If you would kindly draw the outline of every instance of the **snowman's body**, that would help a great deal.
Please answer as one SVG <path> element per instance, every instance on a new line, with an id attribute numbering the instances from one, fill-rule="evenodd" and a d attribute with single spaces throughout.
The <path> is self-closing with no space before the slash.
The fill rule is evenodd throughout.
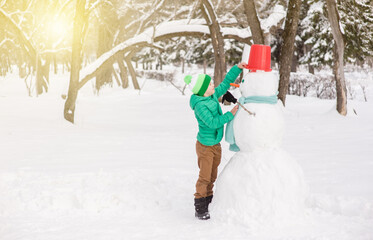
<path id="1" fill-rule="evenodd" d="M 276 104 L 258 103 L 247 103 L 243 105 L 250 111 L 254 112 L 255 116 L 249 114 L 242 109 L 236 114 L 233 125 L 236 144 L 241 150 L 234 155 L 218 177 L 211 214 L 217 218 L 237 220 L 241 223 L 247 223 L 251 226 L 257 224 L 261 225 L 265 223 L 282 223 L 291 219 L 296 219 L 304 214 L 304 206 L 307 190 L 302 171 L 297 162 L 281 149 L 281 144 L 283 132 L 283 107 L 279 100 Z M 246 74 L 240 88 L 241 93 L 243 97 L 254 96 L 270 96 L 277 95 L 278 83 L 278 76 L 272 72 L 258 72 Z"/>
<path id="2" fill-rule="evenodd" d="M 234 124 L 233 124 L 236 142 L 242 151 L 248 151 L 278 147 L 281 143 L 283 132 L 283 118 L 282 114 L 283 106 L 279 101 L 277 104 L 253 103 L 248 103 L 244 104 L 245 108 L 256 114 L 255 116 L 249 115 L 245 110 L 240 110 L 235 117 Z M 243 97 L 254 96 L 270 96 L 277 95 L 278 83 L 278 78 L 276 74 L 272 72 L 260 72 L 256 73 L 249 73 L 245 75 L 244 81 L 241 85 L 240 89 Z"/>

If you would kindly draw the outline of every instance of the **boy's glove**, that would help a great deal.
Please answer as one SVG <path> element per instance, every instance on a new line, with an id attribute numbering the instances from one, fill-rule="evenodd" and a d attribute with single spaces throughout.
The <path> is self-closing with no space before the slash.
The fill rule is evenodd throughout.
<path id="1" fill-rule="evenodd" d="M 235 104 L 237 101 L 237 99 L 228 91 L 223 95 L 222 99 L 222 103 L 224 103 L 224 101 L 230 102 Z"/>

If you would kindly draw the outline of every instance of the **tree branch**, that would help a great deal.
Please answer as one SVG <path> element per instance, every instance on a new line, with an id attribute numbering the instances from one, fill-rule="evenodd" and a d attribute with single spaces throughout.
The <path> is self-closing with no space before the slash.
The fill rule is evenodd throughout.
<path id="1" fill-rule="evenodd" d="M 6 4 L 6 0 L 2 0 L 0 3 L 0 8 L 4 6 Z"/>
<path id="2" fill-rule="evenodd" d="M 160 0 L 161 2 L 157 4 L 154 10 L 148 15 L 143 17 L 138 20 L 131 23 L 124 29 L 124 32 L 129 32 L 137 28 L 138 30 L 136 34 L 136 35 L 140 33 L 140 32 L 144 30 L 144 28 L 149 21 L 153 18 L 154 14 L 159 12 L 159 11 L 163 6 L 163 5 L 165 2 L 165 0 Z M 140 26 L 137 25 L 140 24 Z"/>
<path id="3" fill-rule="evenodd" d="M 9 25 L 12 29 L 16 35 L 19 39 L 23 47 L 30 57 L 32 62 L 35 64 L 36 64 L 36 58 L 37 56 L 35 48 L 31 42 L 30 43 L 29 39 L 21 29 L 9 15 L 3 11 L 4 10 L 0 8 L 0 19 L 3 19 L 4 22 L 9 24 Z"/>
<path id="4" fill-rule="evenodd" d="M 14 44 L 15 45 L 14 41 L 12 39 L 6 38 L 4 39 L 2 39 L 4 40 L 0 42 L 0 48 L 8 42 L 10 42 Z"/>
<path id="5" fill-rule="evenodd" d="M 193 6 L 192 10 L 189 12 L 188 18 L 189 20 L 188 19 L 188 24 L 190 24 L 190 22 L 194 14 L 198 8 L 198 7 L 200 4 L 201 0 L 198 0 L 198 2 L 197 0 Z"/>
<path id="6" fill-rule="evenodd" d="M 191 36 L 201 38 L 210 36 L 207 26 L 199 25 L 181 25 L 173 29 L 168 29 L 174 24 L 171 22 L 167 22 L 169 23 L 163 25 L 161 24 L 156 27 L 157 30 L 154 35 L 154 29 L 150 28 L 145 31 L 139 35 L 125 41 L 119 44 L 115 47 L 109 51 L 103 54 L 90 65 L 81 71 L 81 79 L 78 85 L 81 89 L 89 80 L 97 75 L 101 70 L 114 63 L 117 56 L 121 54 L 124 54 L 137 48 L 150 47 L 157 48 L 163 50 L 158 46 L 150 43 L 152 42 L 156 42 L 176 37 L 187 36 Z M 224 36 L 227 38 L 231 38 L 245 42 L 249 42 L 251 38 L 249 35 L 245 38 L 231 33 Z M 184 27 L 188 27 L 191 31 L 184 31 L 187 29 Z M 203 28 L 207 29 L 204 31 L 200 30 Z M 194 30 L 193 27 L 197 27 Z"/>

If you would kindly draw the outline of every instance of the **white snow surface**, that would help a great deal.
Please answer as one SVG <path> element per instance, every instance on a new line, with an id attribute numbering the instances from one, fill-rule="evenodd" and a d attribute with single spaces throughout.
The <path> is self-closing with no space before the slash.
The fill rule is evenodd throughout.
<path id="1" fill-rule="evenodd" d="M 259 225 L 246 226 L 245 221 L 231 221 L 211 214 L 211 220 L 201 222 L 194 217 L 193 195 L 198 174 L 198 169 L 195 151 L 197 124 L 189 104 L 189 95 L 183 95 L 167 82 L 140 79 L 141 92 L 129 88 L 124 90 L 118 87 L 103 89 L 98 96 L 94 95 L 91 84 L 87 84 L 79 91 L 74 125 L 62 119 L 64 101 L 60 96 L 67 92 L 69 74 L 51 75 L 50 93 L 34 98 L 28 97 L 24 82 L 15 72 L 0 79 L 0 240 L 7 240 L 146 239 L 328 239 L 373 239 L 373 101 L 372 83 L 368 88 L 368 102 L 349 100 L 349 114 L 345 118 L 335 112 L 335 100 L 325 100 L 287 96 L 287 103 L 284 111 L 285 129 L 282 147 L 286 152 L 298 161 L 304 172 L 306 182 L 310 189 L 304 221 L 279 228 L 273 228 L 264 221 Z M 222 141 L 223 155 L 219 171 L 223 169 L 234 154 L 228 150 L 228 144 Z M 200 69 L 186 69 L 191 73 L 198 73 Z M 224 112 L 230 110 L 233 106 L 222 106 Z M 248 191 L 260 191 L 260 189 L 248 189 Z M 358 115 L 353 114 L 353 108 Z"/>

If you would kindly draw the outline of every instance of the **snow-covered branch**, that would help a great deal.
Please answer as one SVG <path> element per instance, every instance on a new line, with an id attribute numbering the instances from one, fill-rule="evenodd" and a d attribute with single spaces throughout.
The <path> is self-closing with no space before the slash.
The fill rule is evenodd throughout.
<path id="1" fill-rule="evenodd" d="M 39 53 L 40 55 L 44 54 L 55 53 L 70 52 L 71 54 L 72 49 L 71 51 L 71 47 L 66 47 L 68 48 L 52 49 L 47 49 Z"/>
<path id="2" fill-rule="evenodd" d="M 3 7 L 5 5 L 6 1 L 7 0 L 2 0 L 0 3 L 0 7 Z"/>
<path id="3" fill-rule="evenodd" d="M 73 0 L 69 0 L 65 2 L 61 7 L 56 15 L 55 19 L 56 18 L 58 18 L 65 10 L 68 6 L 69 4 L 73 2 Z"/>
<path id="4" fill-rule="evenodd" d="M 99 7 L 101 5 L 106 3 L 107 4 L 113 5 L 112 4 L 112 3 L 108 1 L 104 0 L 97 0 L 96 2 L 91 5 L 87 11 L 87 15 L 90 15 L 92 11 L 93 11 Z"/>
<path id="5" fill-rule="evenodd" d="M 267 18 L 263 19 L 260 20 L 261 23 L 260 23 L 262 30 L 263 28 L 263 33 L 268 33 L 270 30 L 272 26 L 277 26 L 285 19 L 286 15 L 286 11 L 284 7 L 280 5 L 276 5 L 272 12 Z"/>
<path id="6" fill-rule="evenodd" d="M 189 12 L 188 19 L 189 19 L 188 24 L 189 24 L 192 19 L 193 16 L 198 8 L 198 7 L 200 4 L 201 0 L 198 0 L 198 2 L 197 0 L 193 6 L 192 10 Z"/>
<path id="7" fill-rule="evenodd" d="M 89 12 L 93 11 L 94 9 L 98 7 L 98 5 L 103 3 L 105 1 L 101 0 L 98 0 L 92 4 L 87 10 Z M 88 1 L 87 4 L 89 3 Z"/>
<path id="8" fill-rule="evenodd" d="M 0 48 L 8 42 L 10 42 L 14 44 L 15 46 L 15 44 L 13 40 L 8 38 L 3 39 L 0 43 Z"/>
<path id="9" fill-rule="evenodd" d="M 8 23 L 16 35 L 19 39 L 21 43 L 22 44 L 32 60 L 33 61 L 35 61 L 36 57 L 36 52 L 35 48 L 31 42 L 29 40 L 25 33 L 20 27 L 4 10 L 0 8 L 0 19 L 3 19 L 3 22 Z"/>
<path id="10" fill-rule="evenodd" d="M 203 35 L 210 36 L 210 32 L 208 27 L 205 23 L 205 19 L 192 19 L 191 21 L 188 19 L 184 19 L 180 20 L 176 20 L 159 24 L 156 28 L 156 32 L 155 37 L 160 37 L 160 35 L 176 34 L 181 33 L 190 33 L 188 35 Z M 249 43 L 251 36 L 251 32 L 247 29 L 242 29 L 226 27 L 221 28 L 222 34 L 224 38 L 237 39 L 241 39 L 241 42 L 245 42 Z M 146 33 L 149 29 L 143 32 Z M 189 20 L 191 22 L 188 24 Z"/>
<path id="11" fill-rule="evenodd" d="M 30 11 L 30 9 L 34 1 L 35 0 L 31 0 L 29 4 L 28 5 L 27 10 L 26 8 L 25 13 Z M 20 25 L 23 23 L 24 19 L 24 15 L 23 13 L 19 22 L 19 26 Z"/>
<path id="12" fill-rule="evenodd" d="M 134 29 L 137 28 L 138 30 L 136 34 L 142 33 L 140 32 L 143 31 L 144 26 L 146 26 L 146 23 L 150 22 L 154 15 L 156 13 L 162 8 L 164 3 L 165 3 L 165 0 L 160 0 L 160 2 L 159 2 L 151 13 L 147 15 L 145 15 L 136 21 L 131 22 L 125 29 L 124 32 L 129 32 Z"/>
<path id="13" fill-rule="evenodd" d="M 96 75 L 97 72 L 105 65 L 107 65 L 113 62 L 117 54 L 123 54 L 133 49 L 147 46 L 154 47 L 153 43 L 174 37 L 186 36 L 203 37 L 210 37 L 210 32 L 208 26 L 200 24 L 203 19 L 194 19 L 190 22 L 193 24 L 186 24 L 190 19 L 180 20 L 162 23 L 154 28 L 150 27 L 140 34 L 119 44 L 111 50 L 103 54 L 91 64 L 85 68 L 81 70 L 79 88 L 81 88 L 87 82 Z M 251 33 L 245 29 L 226 28 L 222 28 L 223 37 L 228 38 L 236 39 L 246 43 L 250 41 L 251 37 Z"/>

